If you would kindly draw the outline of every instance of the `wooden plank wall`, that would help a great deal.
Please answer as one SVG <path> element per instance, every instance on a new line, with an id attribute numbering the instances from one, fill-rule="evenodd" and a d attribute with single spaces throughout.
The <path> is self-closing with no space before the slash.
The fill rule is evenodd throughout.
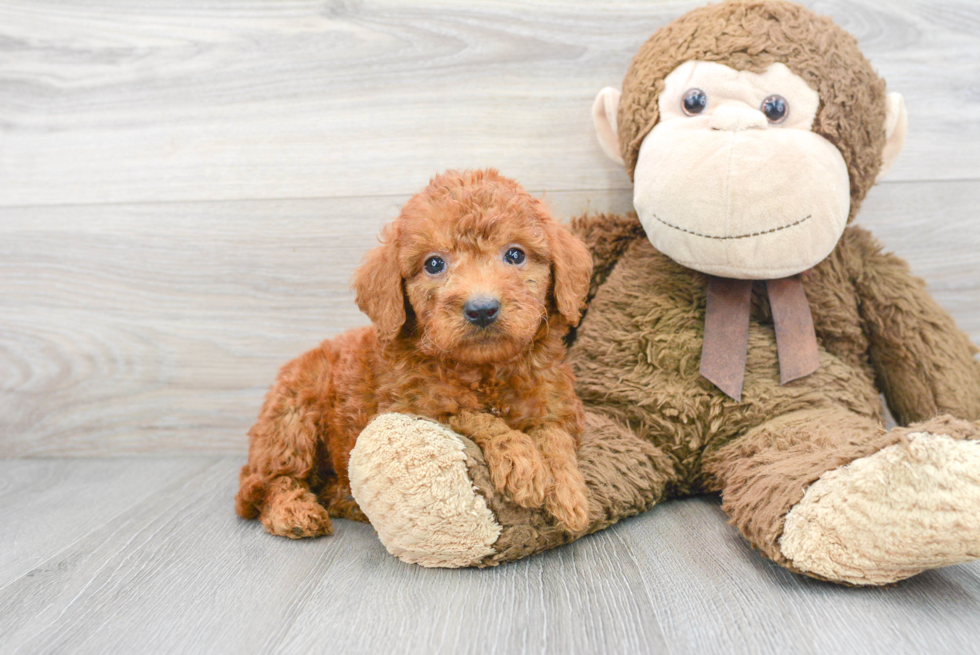
<path id="1" fill-rule="evenodd" d="M 244 435 L 279 364 L 341 330 L 364 323 L 346 283 L 380 227 L 433 173 L 447 168 L 494 166 L 548 199 L 559 215 L 630 208 L 629 179 L 603 156 L 592 134 L 589 108 L 599 88 L 619 85 L 634 50 L 657 27 L 703 2 L 550 0 L 533 2 L 442 0 L 403 2 L 220 0 L 71 1 L 3 0 L 0 4 L 0 457 L 245 452 Z M 973 0 L 822 0 L 805 2 L 855 34 L 869 58 L 907 102 L 911 131 L 903 154 L 886 182 L 873 190 L 858 220 L 908 260 L 963 328 L 980 342 L 980 4 Z"/>

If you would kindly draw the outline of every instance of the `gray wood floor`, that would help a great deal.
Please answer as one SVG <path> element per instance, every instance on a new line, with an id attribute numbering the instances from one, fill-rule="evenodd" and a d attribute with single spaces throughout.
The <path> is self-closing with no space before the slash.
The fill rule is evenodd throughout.
<path id="1" fill-rule="evenodd" d="M 674 501 L 561 549 L 491 570 L 429 570 L 401 563 L 387 554 L 368 525 L 339 520 L 334 537 L 295 542 L 267 535 L 257 523 L 236 519 L 229 507 L 240 457 L 0 460 L 0 651 L 7 653 L 501 653 L 888 653 L 980 653 L 980 562 L 928 573 L 889 589 L 851 589 L 800 578 L 765 561 L 747 547 L 710 498 Z"/>
<path id="2" fill-rule="evenodd" d="M 588 210 L 629 210 L 629 178 L 602 154 L 591 129 L 590 106 L 602 86 L 619 86 L 633 52 L 652 31 L 703 0 L 629 0 L 611 3 L 584 0 L 369 2 L 302 0 L 177 0 L 132 3 L 125 0 L 0 0 L 0 457 L 217 454 L 242 454 L 245 434 L 280 363 L 347 328 L 364 324 L 347 285 L 352 272 L 381 227 L 432 174 L 450 167 L 496 166 L 548 200 L 561 218 Z M 973 0 L 902 1 L 826 0 L 809 3 L 853 32 L 876 67 L 907 100 L 911 133 L 887 181 L 873 190 L 857 220 L 912 264 L 963 328 L 980 342 L 980 60 L 980 4 Z"/>
<path id="3" fill-rule="evenodd" d="M 618 86 L 634 50 L 655 29 L 703 0 L 372 1 L 322 0 L 0 0 L 0 653 L 359 652 L 980 653 L 980 564 L 951 567 L 882 590 L 847 589 L 803 579 L 770 565 L 746 547 L 711 498 L 672 502 L 572 545 L 492 571 L 433 571 L 407 566 L 388 556 L 369 527 L 340 521 L 335 537 L 298 543 L 273 538 L 231 512 L 236 473 L 245 456 L 245 434 L 279 365 L 324 338 L 367 321 L 355 308 L 347 280 L 382 224 L 434 173 L 452 167 L 496 166 L 548 201 L 558 215 L 630 209 L 629 178 L 603 156 L 591 132 L 589 107 L 601 86 Z M 864 51 L 908 106 L 911 134 L 888 180 L 873 190 L 857 220 L 908 261 L 964 330 L 980 343 L 980 9 L 977 0 L 807 0 L 856 35 Z"/>

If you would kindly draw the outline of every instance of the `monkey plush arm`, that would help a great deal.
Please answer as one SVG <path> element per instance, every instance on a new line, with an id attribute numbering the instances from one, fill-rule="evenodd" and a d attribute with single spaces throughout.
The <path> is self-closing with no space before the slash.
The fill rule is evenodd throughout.
<path id="1" fill-rule="evenodd" d="M 631 213 L 624 215 L 608 214 L 586 215 L 572 219 L 570 227 L 573 233 L 583 240 L 593 257 L 594 269 L 587 301 L 591 300 L 598 288 L 603 283 L 626 248 L 637 238 L 645 238 L 645 232 L 635 213 Z"/>
<path id="2" fill-rule="evenodd" d="M 870 353 L 878 384 L 895 419 L 903 425 L 925 420 L 944 413 L 968 420 L 980 420 L 980 363 L 973 357 L 978 350 L 926 290 L 924 281 L 911 275 L 907 263 L 895 255 L 883 252 L 880 244 L 865 230 L 850 228 L 845 235 L 849 243 L 850 266 L 859 299 L 864 329 L 870 340 Z"/>

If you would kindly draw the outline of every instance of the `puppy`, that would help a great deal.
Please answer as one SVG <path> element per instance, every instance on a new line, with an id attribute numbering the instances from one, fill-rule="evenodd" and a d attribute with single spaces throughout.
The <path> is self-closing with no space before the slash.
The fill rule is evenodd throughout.
<path id="1" fill-rule="evenodd" d="M 353 279 L 357 303 L 374 325 L 351 330 L 284 365 L 250 433 L 249 459 L 241 472 L 235 510 L 246 519 L 258 518 L 270 533 L 295 539 L 332 533 L 330 516 L 366 520 L 351 496 L 346 466 L 358 433 L 377 415 L 391 411 L 432 418 L 473 439 L 482 448 L 496 488 L 522 507 L 545 507 L 567 530 L 580 531 L 588 525 L 587 491 L 575 457 L 584 420 L 582 405 L 574 394 L 572 372 L 564 362 L 564 336 L 579 320 L 590 282 L 593 261 L 584 245 L 515 182 L 490 170 L 442 173 L 407 203 L 397 218 L 383 230 L 380 246 L 368 253 Z"/>

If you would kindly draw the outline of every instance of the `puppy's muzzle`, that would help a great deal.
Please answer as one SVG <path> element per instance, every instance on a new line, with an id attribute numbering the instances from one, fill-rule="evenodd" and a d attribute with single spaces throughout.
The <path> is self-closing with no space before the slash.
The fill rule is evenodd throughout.
<path id="1" fill-rule="evenodd" d="M 478 297 L 468 300 L 463 307 L 463 313 L 466 320 L 475 325 L 484 328 L 493 323 L 499 315 L 500 311 L 500 303 L 497 299 L 489 297 Z"/>

